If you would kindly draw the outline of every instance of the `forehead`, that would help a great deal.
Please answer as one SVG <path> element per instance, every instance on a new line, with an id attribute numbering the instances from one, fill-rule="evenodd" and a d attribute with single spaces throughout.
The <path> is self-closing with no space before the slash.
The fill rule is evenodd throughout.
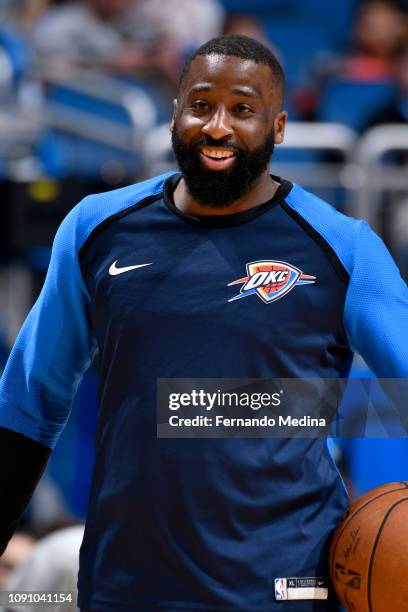
<path id="1" fill-rule="evenodd" d="M 232 56 L 211 54 L 204 56 L 198 56 L 193 60 L 181 87 L 180 95 L 188 95 L 192 92 L 202 90 L 214 90 L 221 93 L 233 93 L 240 90 L 253 94 L 261 98 L 269 98 L 278 91 L 274 82 L 270 67 L 266 65 L 257 63 L 251 60 L 246 60 Z"/>

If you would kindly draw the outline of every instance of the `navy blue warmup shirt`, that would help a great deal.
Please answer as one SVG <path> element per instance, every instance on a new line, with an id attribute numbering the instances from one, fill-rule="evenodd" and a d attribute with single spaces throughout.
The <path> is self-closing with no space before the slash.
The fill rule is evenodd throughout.
<path id="1" fill-rule="evenodd" d="M 324 601 L 277 601 L 274 580 L 280 577 L 327 577 L 327 541 L 349 501 L 324 439 L 158 439 L 156 433 L 156 380 L 161 377 L 246 378 L 335 377 L 348 375 L 353 351 L 358 350 L 379 377 L 408 377 L 408 290 L 383 243 L 364 222 L 348 218 L 298 186 L 282 180 L 274 199 L 250 210 L 226 216 L 192 217 L 176 209 L 171 195 L 181 175 L 168 174 L 122 189 L 86 198 L 70 212 L 57 233 L 45 285 L 19 335 L 7 365 L 0 388 L 0 425 L 51 448 L 67 420 L 73 396 L 97 348 L 100 355 L 100 408 L 95 469 L 85 534 L 80 557 L 79 606 L 96 611 L 192 610 L 257 612 L 326 610 L 337 604 Z M 251 277 L 266 268 L 283 284 L 277 298 L 265 289 L 258 292 Z"/>

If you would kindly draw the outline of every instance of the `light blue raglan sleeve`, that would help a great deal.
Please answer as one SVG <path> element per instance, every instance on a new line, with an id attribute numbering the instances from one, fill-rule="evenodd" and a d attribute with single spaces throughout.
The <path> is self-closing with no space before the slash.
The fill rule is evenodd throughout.
<path id="1" fill-rule="evenodd" d="M 90 365 L 94 345 L 89 322 L 89 297 L 81 273 L 78 260 L 77 229 L 80 204 L 70 212 L 61 225 L 55 237 L 50 264 L 43 289 L 20 331 L 5 368 L 0 384 L 0 426 L 21 433 L 46 446 L 53 447 L 69 415 L 71 404 L 83 374 Z"/>
<path id="2" fill-rule="evenodd" d="M 408 287 L 402 278 L 394 261 L 381 239 L 374 233 L 366 222 L 361 221 L 355 246 L 344 310 L 344 323 L 351 348 L 361 354 L 368 365 L 378 377 L 389 378 L 408 378 Z"/>

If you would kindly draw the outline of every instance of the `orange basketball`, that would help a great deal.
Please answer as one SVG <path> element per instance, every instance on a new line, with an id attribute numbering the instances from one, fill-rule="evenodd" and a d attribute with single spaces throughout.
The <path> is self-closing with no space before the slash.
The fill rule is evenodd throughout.
<path id="1" fill-rule="evenodd" d="M 408 481 L 384 485 L 370 491 L 356 501 L 343 517 L 334 534 L 330 549 L 330 573 L 333 584 L 339 598 L 348 611 L 357 612 L 408 612 Z"/>

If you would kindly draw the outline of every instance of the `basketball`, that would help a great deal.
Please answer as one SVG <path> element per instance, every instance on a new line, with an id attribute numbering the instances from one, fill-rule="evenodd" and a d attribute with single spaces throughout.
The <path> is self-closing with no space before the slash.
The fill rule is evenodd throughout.
<path id="1" fill-rule="evenodd" d="M 334 587 L 339 598 L 348 611 L 357 612 L 388 612 L 392 610 L 400 612 L 408 612 L 408 482 L 396 482 L 387 484 L 371 490 L 352 504 L 335 531 L 330 548 L 330 573 Z"/>

